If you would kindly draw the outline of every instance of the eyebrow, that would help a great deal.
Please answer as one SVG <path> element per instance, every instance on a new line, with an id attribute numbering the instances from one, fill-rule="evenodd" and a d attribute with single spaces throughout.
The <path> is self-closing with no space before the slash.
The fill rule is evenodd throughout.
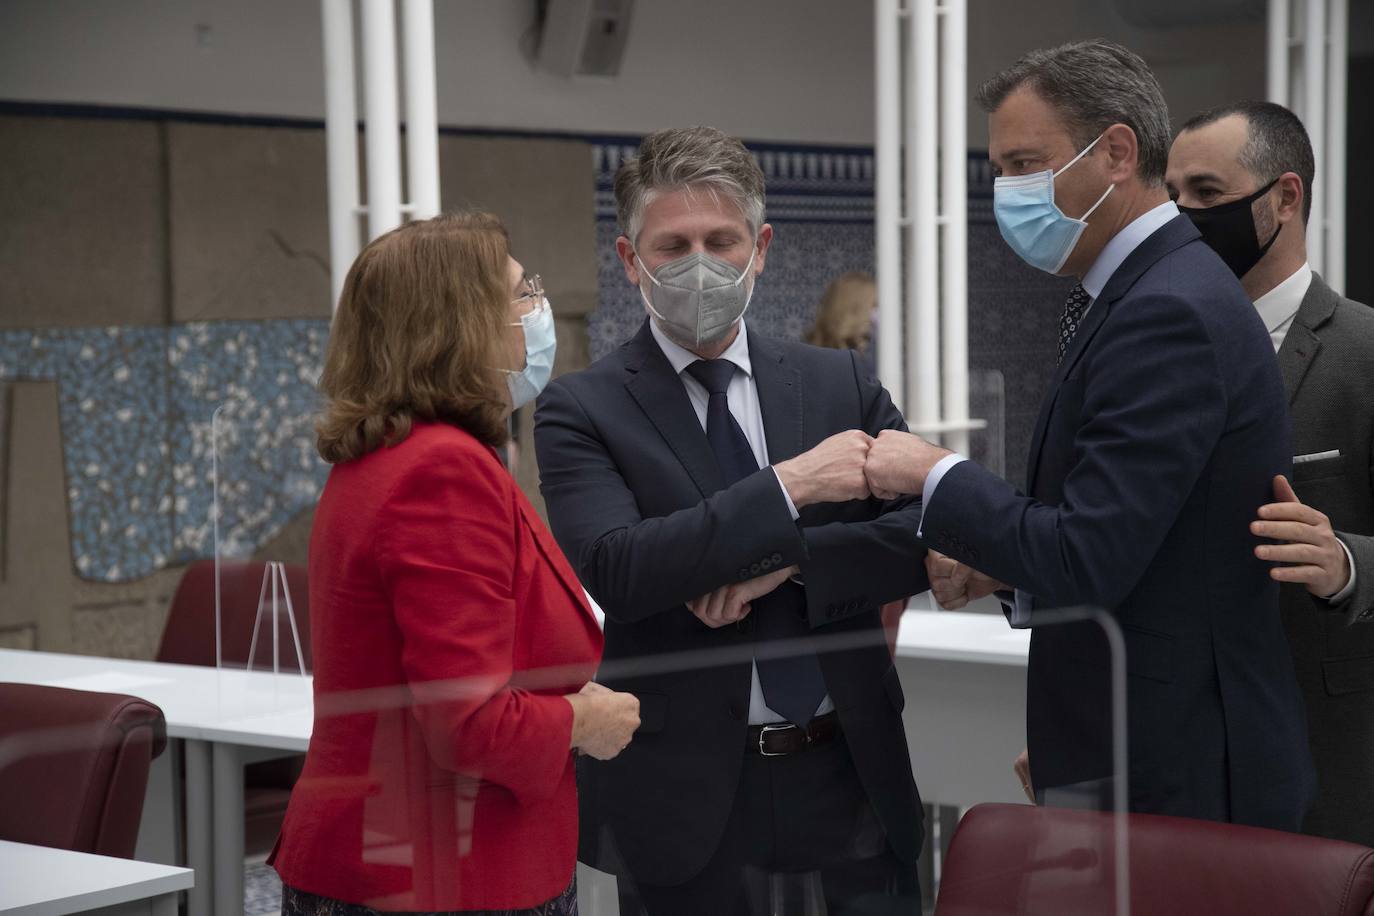
<path id="1" fill-rule="evenodd" d="M 1013 160 L 1021 158 L 1042 158 L 1045 154 L 1041 150 L 1026 148 L 1018 148 L 1003 153 L 1000 157 L 1006 160 Z"/>
<path id="2" fill-rule="evenodd" d="M 1199 183 L 1208 182 L 1220 184 L 1223 183 L 1221 177 L 1215 173 L 1205 172 L 1187 174 L 1183 179 L 1188 183 Z"/>

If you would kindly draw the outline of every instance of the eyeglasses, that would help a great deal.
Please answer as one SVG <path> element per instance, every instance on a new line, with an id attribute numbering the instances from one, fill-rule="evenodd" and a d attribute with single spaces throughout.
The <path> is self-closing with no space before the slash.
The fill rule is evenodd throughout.
<path id="1" fill-rule="evenodd" d="M 517 318 L 522 318 L 541 309 L 545 301 L 541 277 L 537 274 L 522 279 L 521 293 L 511 301 L 512 310 Z"/>

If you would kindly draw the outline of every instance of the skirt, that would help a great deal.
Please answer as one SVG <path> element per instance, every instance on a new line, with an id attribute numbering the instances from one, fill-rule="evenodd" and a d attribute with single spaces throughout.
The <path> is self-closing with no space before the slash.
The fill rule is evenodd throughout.
<path id="1" fill-rule="evenodd" d="M 421 913 L 413 912 L 379 911 L 363 905 L 344 902 L 298 890 L 286 885 L 282 887 L 282 916 L 577 916 L 578 912 L 575 878 L 561 895 L 532 908 L 521 909 L 446 911 Z"/>

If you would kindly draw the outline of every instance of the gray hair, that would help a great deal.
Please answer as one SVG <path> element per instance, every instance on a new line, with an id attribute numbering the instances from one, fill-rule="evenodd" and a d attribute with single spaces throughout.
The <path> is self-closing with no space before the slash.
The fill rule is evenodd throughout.
<path id="1" fill-rule="evenodd" d="M 1232 115 L 1242 116 L 1247 121 L 1247 139 L 1237 156 L 1239 164 L 1262 186 L 1289 171 L 1297 174 L 1303 185 L 1303 220 L 1305 225 L 1310 217 L 1312 202 L 1311 191 L 1315 176 L 1315 160 L 1309 136 L 1301 120 L 1289 109 L 1271 102 L 1244 101 L 1214 108 L 1195 116 L 1183 125 L 1180 133 L 1207 126 Z"/>
<path id="2" fill-rule="evenodd" d="M 644 210 L 658 193 L 684 189 L 701 190 L 726 197 L 738 206 L 755 237 L 763 223 L 765 183 L 763 173 L 755 159 L 742 142 L 713 127 L 700 126 L 659 130 L 645 137 L 641 143 L 637 157 L 625 161 L 617 171 L 614 182 L 618 221 L 622 232 L 636 245 L 642 226 Z"/>
<path id="3" fill-rule="evenodd" d="M 1031 52 L 978 88 L 977 102 L 989 113 L 996 111 L 1013 91 L 1026 84 L 1061 114 L 1078 149 L 1083 149 L 1112 124 L 1121 123 L 1133 129 L 1138 143 L 1139 177 L 1147 186 L 1158 186 L 1164 183 L 1171 137 L 1167 106 L 1157 80 L 1141 58 L 1123 46 L 1099 38 Z"/>

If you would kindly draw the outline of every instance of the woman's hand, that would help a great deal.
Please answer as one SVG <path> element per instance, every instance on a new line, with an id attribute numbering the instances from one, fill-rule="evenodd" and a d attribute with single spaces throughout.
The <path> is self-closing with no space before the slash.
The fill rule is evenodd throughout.
<path id="1" fill-rule="evenodd" d="M 611 760 L 627 747 L 640 723 L 638 698 L 632 694 L 614 691 L 594 682 L 589 682 L 576 694 L 570 694 L 565 697 L 572 706 L 574 714 L 571 744 L 573 749 L 600 760 Z"/>

